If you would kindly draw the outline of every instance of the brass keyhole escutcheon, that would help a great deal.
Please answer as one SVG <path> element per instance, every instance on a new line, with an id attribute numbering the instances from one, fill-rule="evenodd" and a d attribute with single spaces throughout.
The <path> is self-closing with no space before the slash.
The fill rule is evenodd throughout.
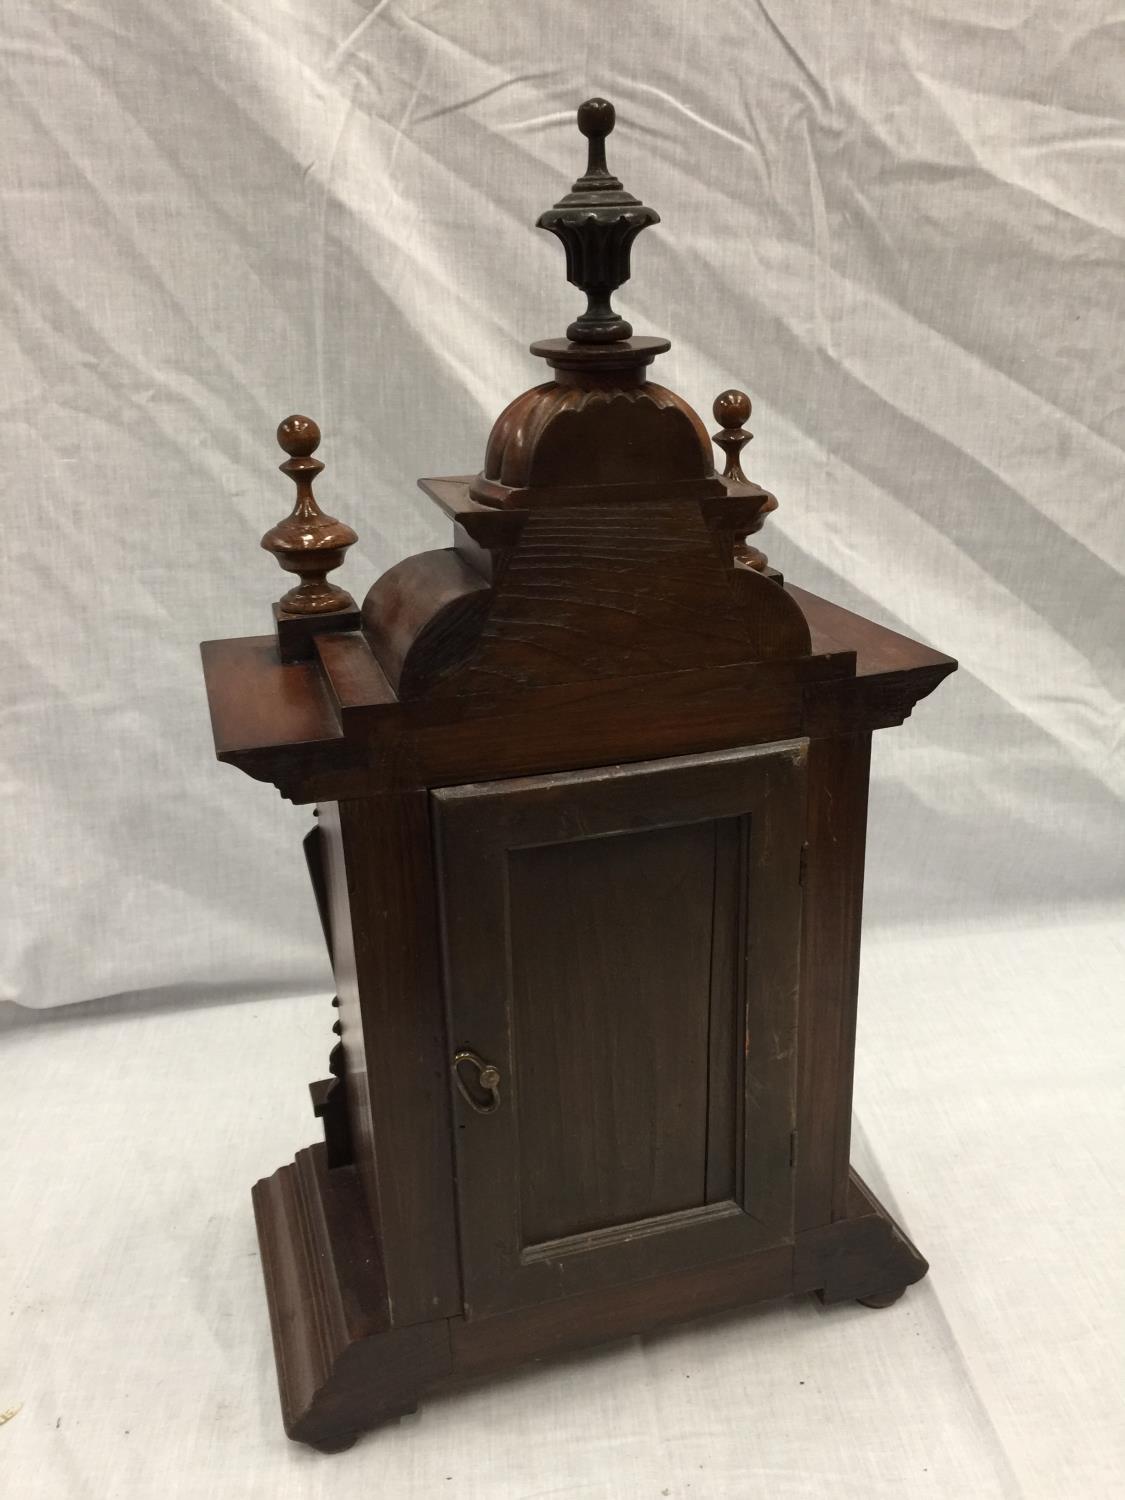
<path id="1" fill-rule="evenodd" d="M 453 1074 L 459 1092 L 467 1104 L 479 1114 L 492 1114 L 500 1105 L 500 1070 L 494 1065 L 486 1062 L 470 1049 L 461 1049 L 455 1055 L 453 1061 Z M 485 1093 L 483 1100 L 474 1096 L 467 1085 L 462 1069 L 462 1065 L 469 1065 L 476 1070 L 476 1086 Z"/>

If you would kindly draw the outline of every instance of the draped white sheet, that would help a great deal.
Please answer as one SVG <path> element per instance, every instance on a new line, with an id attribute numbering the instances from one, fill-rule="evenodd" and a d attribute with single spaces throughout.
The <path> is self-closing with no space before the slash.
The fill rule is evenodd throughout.
<path id="1" fill-rule="evenodd" d="M 576 102 L 601 91 L 619 107 L 609 162 L 664 218 L 638 241 L 621 305 L 638 330 L 673 338 L 660 375 L 704 413 L 725 385 L 744 385 L 756 401 L 748 466 L 782 501 L 761 542 L 789 577 L 956 654 L 963 670 L 905 726 L 878 739 L 868 906 L 871 921 L 911 922 L 1109 897 L 1121 877 L 1122 460 L 1123 26 L 1109 0 L 826 4 L 346 3 L 342 0 L 77 0 L 70 4 L 9 0 L 1 35 L 4 218 L 0 335 L 9 477 L 4 512 L 4 846 L 9 860 L 0 995 L 32 1007 L 187 986 L 270 993 L 329 982 L 296 844 L 310 817 L 213 760 L 195 643 L 202 637 L 266 632 L 283 578 L 256 543 L 291 503 L 272 429 L 290 410 L 308 411 L 324 427 L 322 501 L 361 533 L 340 578 L 359 596 L 382 569 L 408 552 L 448 544 L 448 526 L 413 486 L 417 475 L 473 470 L 498 410 L 544 373 L 526 343 L 561 331 L 579 306 L 556 241 L 530 226 L 581 169 Z"/>

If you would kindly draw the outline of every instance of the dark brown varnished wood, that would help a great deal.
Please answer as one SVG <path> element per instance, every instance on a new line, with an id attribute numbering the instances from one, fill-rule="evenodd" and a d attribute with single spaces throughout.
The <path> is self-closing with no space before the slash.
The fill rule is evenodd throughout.
<path id="1" fill-rule="evenodd" d="M 474 1316 L 787 1239 L 792 1231 L 791 1135 L 795 1122 L 795 1039 L 806 745 L 796 742 L 755 751 L 457 788 L 436 793 L 450 1046 L 470 1048 L 501 1072 L 501 1105 L 487 1115 L 460 1102 L 455 1111 L 465 1301 Z"/>
<path id="2" fill-rule="evenodd" d="M 583 348 L 618 343 L 631 337 L 632 327 L 611 308 L 611 294 L 629 278 L 631 246 L 641 231 L 659 220 L 659 215 L 623 189 L 622 183 L 607 168 L 605 141 L 614 128 L 617 115 L 611 102 L 597 97 L 583 103 L 577 113 L 578 128 L 588 141 L 587 169 L 566 196 L 539 217 L 536 225 L 556 235 L 566 248 L 568 280 L 587 294 L 587 309 L 567 328 L 568 338 Z"/>
<path id="3" fill-rule="evenodd" d="M 386 1324 L 379 1264 L 366 1252 L 365 1203 L 354 1167 L 327 1171 L 322 1147 L 314 1147 L 254 1187 L 254 1202 L 278 1367 L 283 1418 L 288 1436 L 330 1453 L 349 1446 L 360 1432 L 410 1413 L 425 1394 L 553 1355 L 694 1318 L 810 1292 L 827 1302 L 853 1299 L 874 1307 L 889 1306 L 927 1271 L 926 1263 L 900 1228 L 853 1173 L 847 1217 L 779 1244 L 692 1268 L 667 1271 L 486 1317 L 457 1316 L 396 1330 Z"/>
<path id="4" fill-rule="evenodd" d="M 310 1086 L 325 1140 L 255 1186 L 254 1198 L 286 1431 L 326 1452 L 411 1409 L 426 1392 L 559 1351 L 709 1313 L 800 1293 L 889 1307 L 927 1264 L 848 1166 L 871 733 L 902 722 L 956 665 L 949 657 L 783 582 L 747 542 L 777 502 L 741 470 L 750 398 L 729 390 L 714 405 L 726 473 L 693 407 L 649 374 L 669 341 L 633 335 L 609 301 L 628 273 L 631 239 L 656 217 L 610 177 L 603 153 L 613 109 L 594 100 L 581 113 L 591 148 L 587 172 L 542 221 L 567 247 L 569 275 L 590 301 L 566 338 L 534 343 L 551 377 L 517 396 L 493 424 L 480 473 L 419 481 L 452 522 L 452 546 L 400 561 L 372 585 L 363 604 L 276 611 L 274 635 L 202 647 L 217 756 L 320 813 L 306 848 L 339 996 L 327 1078 Z M 282 427 L 306 532 L 274 528 L 278 553 L 309 577 L 298 598 L 332 600 L 321 565 L 346 532 L 310 509 L 316 426 L 296 417 Z"/>
<path id="5" fill-rule="evenodd" d="M 440 1318 L 396 1328 L 390 1321 L 385 1270 L 373 1248 L 367 1205 L 355 1166 L 327 1169 L 323 1146 L 300 1152 L 295 1162 L 255 1185 L 253 1196 L 278 1372 L 284 1426 L 290 1436 L 329 1453 L 349 1446 L 360 1430 L 411 1411 L 422 1391 L 453 1370 L 448 1321 Z"/>
<path id="6" fill-rule="evenodd" d="M 317 640 L 318 652 L 332 652 L 338 640 L 355 640 L 348 662 L 366 662 L 361 673 L 349 666 L 349 680 L 363 679 L 357 691 L 348 693 L 346 716 L 334 710 L 335 671 L 304 663 L 282 666 L 272 636 L 204 643 L 203 658 L 217 755 L 250 775 L 278 784 L 285 795 L 300 803 L 365 794 L 387 787 L 473 780 L 495 768 L 496 774 L 524 774 L 559 766 L 592 765 L 658 753 L 683 754 L 811 734 L 824 737 L 899 724 L 957 665 L 950 657 L 789 584 L 785 586 L 809 624 L 812 655 L 792 661 L 614 680 L 511 694 L 479 693 L 464 700 L 400 705 L 365 640 L 352 635 Z"/>
<path id="7" fill-rule="evenodd" d="M 261 546 L 272 553 L 284 570 L 298 575 L 300 582 L 279 600 L 279 618 L 304 619 L 354 610 L 354 601 L 346 591 L 327 580 L 327 573 L 340 566 L 347 550 L 358 539 L 352 528 L 321 511 L 313 493 L 312 482 L 325 466 L 313 456 L 321 438 L 320 429 L 309 417 L 294 415 L 282 420 L 277 430 L 277 442 L 289 456 L 279 468 L 293 479 L 298 491 L 291 514 L 264 534 Z"/>
<path id="8" fill-rule="evenodd" d="M 831 1222 L 798 1233 L 794 1242 L 793 1291 L 813 1291 L 825 1304 L 853 1299 L 874 1306 L 890 1306 L 906 1289 L 926 1275 L 928 1265 L 907 1236 L 853 1170 L 847 1178 L 841 1210 Z"/>
<path id="9" fill-rule="evenodd" d="M 751 483 L 742 470 L 740 456 L 743 448 L 752 440 L 753 434 L 744 429 L 752 410 L 750 398 L 743 392 L 731 389 L 721 393 L 713 402 L 713 414 L 721 429 L 713 435 L 713 440 L 724 452 L 726 463 L 723 478 L 729 486 L 749 487 Z M 734 547 L 735 562 L 756 572 L 764 572 L 769 561 L 763 552 L 749 545 L 748 533 L 759 530 L 766 516 L 778 508 L 776 498 L 763 492 L 763 503 L 751 523 L 743 529 Z"/>
<path id="10" fill-rule="evenodd" d="M 455 1236 L 446 1037 L 440 979 L 428 800 L 423 792 L 346 801 L 322 809 L 321 826 L 329 845 L 333 899 L 349 913 L 353 968 L 337 976 L 345 1056 L 349 1059 L 349 1087 L 360 1094 L 362 1149 L 355 1157 L 382 1253 L 389 1323 L 401 1327 L 461 1308 L 461 1295 Z M 352 1085 L 352 1056 L 362 1053 L 363 1072 Z"/>
<path id="11" fill-rule="evenodd" d="M 805 878 L 805 919 L 802 932 L 798 1126 L 799 1136 L 796 1226 L 801 1231 L 843 1215 L 848 1187 L 852 1076 L 858 989 L 870 734 L 811 740 Z"/>

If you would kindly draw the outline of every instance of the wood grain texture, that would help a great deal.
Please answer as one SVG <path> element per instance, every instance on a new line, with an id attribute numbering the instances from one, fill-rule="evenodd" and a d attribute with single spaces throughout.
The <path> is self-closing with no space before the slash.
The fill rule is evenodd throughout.
<path id="1" fill-rule="evenodd" d="M 625 355 L 600 349 L 582 381 L 559 379 L 535 387 L 519 396 L 496 421 L 487 447 L 484 469 L 470 487 L 472 498 L 508 508 L 560 508 L 568 504 L 586 505 L 594 487 L 625 489 L 634 504 L 655 500 L 687 482 L 702 480 L 710 491 L 716 491 L 706 431 L 686 402 L 664 386 L 636 379 L 627 369 L 615 369 L 611 377 L 598 379 L 599 367 L 621 363 Z M 567 356 L 544 342 L 538 349 L 554 362 Z"/>
<path id="2" fill-rule="evenodd" d="M 345 1049 L 341 1039 L 332 1046 L 329 1058 L 330 1078 L 309 1084 L 314 1116 L 321 1120 L 324 1130 L 327 1164 L 331 1167 L 354 1164 L 347 1096 Z M 332 901 L 329 886 L 329 837 L 318 823 L 304 837 L 303 848 L 329 958 L 335 969 L 332 930 Z M 337 1038 L 342 1034 L 342 1022 L 337 1014 L 332 1029 Z M 339 1012 L 340 1002 L 338 996 L 333 999 L 333 1007 Z"/>
<path id="3" fill-rule="evenodd" d="M 297 575 L 300 581 L 279 600 L 280 615 L 296 619 L 354 612 L 355 602 L 345 590 L 327 580 L 327 574 L 342 565 L 347 550 L 358 539 L 354 529 L 322 511 L 312 491 L 313 479 L 324 470 L 324 464 L 312 456 L 320 442 L 320 428 L 306 416 L 294 415 L 281 421 L 277 429 L 277 441 L 288 456 L 279 469 L 294 481 L 297 491 L 292 513 L 264 534 L 260 546 L 272 553 L 283 570 Z"/>
<path id="4" fill-rule="evenodd" d="M 593 99 L 578 114 L 590 147 L 586 174 L 539 222 L 566 245 L 569 277 L 590 302 L 567 335 L 531 345 L 554 377 L 515 398 L 495 422 L 479 475 L 422 481 L 452 521 L 453 545 L 398 562 L 371 587 L 360 614 L 325 578 L 355 534 L 321 513 L 312 495 L 316 425 L 297 417 L 281 433 L 299 502 L 264 544 L 304 580 L 275 615 L 276 638 L 207 643 L 202 650 L 218 758 L 322 811 L 310 862 L 338 983 L 340 1041 L 312 1095 L 326 1140 L 253 1190 L 286 1430 L 324 1450 L 410 1408 L 424 1392 L 559 1350 L 797 1291 L 887 1307 L 926 1263 L 848 1167 L 870 735 L 898 722 L 957 665 L 941 653 L 790 586 L 747 541 L 777 502 L 741 470 L 750 398 L 729 390 L 714 405 L 728 472 L 718 476 L 708 432 L 687 400 L 647 376 L 668 340 L 633 336 L 609 299 L 628 274 L 631 239 L 657 217 L 607 173 L 604 144 L 614 110 Z"/>
<path id="5" fill-rule="evenodd" d="M 282 758 L 286 752 L 310 746 L 329 747 L 343 737 L 322 677 L 311 662 L 284 664 L 278 659 L 274 636 L 202 642 L 201 651 L 217 757 L 233 760 L 244 753 L 264 750 Z"/>
<path id="6" fill-rule="evenodd" d="M 366 1204 L 354 1169 L 327 1171 L 320 1146 L 256 1185 L 253 1195 L 275 1351 L 283 1420 L 288 1436 L 330 1453 L 351 1445 L 359 1433 L 413 1411 L 423 1395 L 563 1352 L 699 1317 L 811 1291 L 828 1303 L 850 1298 L 885 1306 L 926 1272 L 926 1263 L 899 1227 L 854 1174 L 849 1182 L 848 1217 L 783 1243 L 712 1262 L 674 1269 L 483 1318 L 450 1317 L 399 1329 L 387 1325 L 380 1267 L 364 1231 Z"/>
<path id="7" fill-rule="evenodd" d="M 811 626 L 815 654 L 795 660 L 615 678 L 514 691 L 507 687 L 413 704 L 399 704 L 376 669 L 368 671 L 370 685 L 337 709 L 335 677 L 306 664 L 280 665 L 270 637 L 204 644 L 203 653 L 217 754 L 255 778 L 271 781 L 295 802 L 363 796 L 384 789 L 465 781 L 487 774 L 503 775 L 703 751 L 802 735 L 830 738 L 897 723 L 957 665 L 951 658 L 790 586 Z M 744 586 L 774 592 L 773 583 L 740 569 Z M 317 653 L 332 653 L 337 637 L 318 639 Z"/>
<path id="8" fill-rule="evenodd" d="M 359 629 L 362 622 L 360 610 L 355 606 L 327 614 L 291 614 L 284 610 L 278 602 L 272 608 L 279 661 L 285 664 L 310 660 L 314 657 L 316 639 L 321 636 Z"/>
<path id="9" fill-rule="evenodd" d="M 334 802 L 319 805 L 317 829 L 332 965 L 337 994 L 337 1015 L 343 1064 L 344 1106 L 347 1115 L 349 1154 L 366 1192 L 371 1223 L 377 1223 L 378 1187 L 375 1169 L 376 1155 L 367 1050 L 353 931 L 353 920 L 339 807 Z"/>
<path id="10" fill-rule="evenodd" d="M 255 1185 L 253 1198 L 275 1353 L 283 1421 L 288 1436 L 329 1453 L 349 1447 L 360 1430 L 412 1411 L 421 1392 L 453 1369 L 447 1321 L 442 1319 L 396 1329 L 386 1319 L 388 1303 L 383 1268 L 372 1242 L 364 1200 L 354 1168 L 326 1169 L 323 1146 L 300 1152 L 295 1162 Z"/>
<path id="11" fill-rule="evenodd" d="M 373 653 L 394 692 L 405 701 L 420 696 L 458 667 L 472 650 L 492 600 L 488 581 L 453 548 L 420 554 L 395 565 L 373 585 L 363 604 L 364 628 Z"/>
<path id="12" fill-rule="evenodd" d="M 346 737 L 356 714 L 372 708 L 384 707 L 397 703 L 397 697 L 371 648 L 368 638 L 357 630 L 322 635 L 315 641 L 313 653 L 318 662 L 334 713 Z"/>
<path id="13" fill-rule="evenodd" d="M 370 1117 L 370 1133 L 359 1132 L 355 1145 L 372 1221 L 380 1242 L 386 1278 L 389 1322 L 400 1327 L 459 1310 L 461 1302 L 453 1202 L 451 1134 L 447 1077 L 448 1051 L 440 983 L 435 890 L 428 805 L 425 793 L 407 793 L 341 803 L 337 808 L 355 968 L 355 995 L 344 1014 L 344 1038 L 353 1008 L 359 1010 L 366 1061 L 359 1112 Z"/>
<path id="14" fill-rule="evenodd" d="M 671 1271 L 638 1282 L 582 1294 L 486 1319 L 450 1321 L 450 1338 L 456 1379 L 501 1371 L 525 1362 L 715 1313 L 788 1296 L 792 1287 L 793 1246 L 782 1245 L 686 1271 Z"/>
<path id="15" fill-rule="evenodd" d="M 716 886 L 717 820 L 708 821 L 510 850 L 508 862 L 513 1037 L 517 1062 L 511 1090 L 519 1108 L 520 1229 L 524 1247 L 705 1204 L 710 1081 L 709 1024 L 712 1004 L 734 1011 L 738 992 L 729 980 L 725 996 L 711 997 L 712 937 L 718 900 L 725 908 L 738 898 L 737 885 Z M 732 1141 L 736 1125 L 730 1116 L 722 1124 Z"/>
<path id="16" fill-rule="evenodd" d="M 947 674 L 956 668 L 956 660 L 931 647 L 791 584 L 786 584 L 786 590 L 799 604 L 810 626 L 814 652 L 849 650 L 856 653 L 856 673 L 860 676 L 896 675 L 900 673 L 928 673 L 934 669 L 941 669 Z"/>
<path id="17" fill-rule="evenodd" d="M 784 1239 L 791 1233 L 796 1013 L 804 745 L 450 789 L 436 793 L 446 986 L 451 1046 L 469 1048 L 501 1071 L 502 1106 L 486 1116 L 456 1101 L 459 1203 L 466 1304 L 474 1316 Z M 729 1050 L 712 1055 L 711 1017 L 718 1012 Z M 709 1193 L 709 1172 L 734 1185 L 728 1200 Z"/>
<path id="18" fill-rule="evenodd" d="M 852 1170 L 846 1180 L 843 1211 L 831 1224 L 799 1234 L 796 1243 L 793 1270 L 794 1292 L 815 1291 L 826 1304 L 853 1299 L 874 1307 L 891 1305 L 905 1289 L 927 1275 L 928 1263 L 858 1175 Z"/>
<path id="19" fill-rule="evenodd" d="M 644 505 L 602 505 L 531 513 L 496 578 L 475 646 L 460 670 L 447 673 L 435 689 L 443 695 L 522 690 L 535 686 L 642 675 L 801 655 L 808 653 L 808 632 L 797 606 L 781 591 L 747 592 L 697 505 L 669 502 Z"/>
<path id="20" fill-rule="evenodd" d="M 870 734 L 810 742 L 804 910 L 800 983 L 797 1229 L 810 1229 L 846 1214 L 855 1036 L 858 992 L 870 744 Z"/>

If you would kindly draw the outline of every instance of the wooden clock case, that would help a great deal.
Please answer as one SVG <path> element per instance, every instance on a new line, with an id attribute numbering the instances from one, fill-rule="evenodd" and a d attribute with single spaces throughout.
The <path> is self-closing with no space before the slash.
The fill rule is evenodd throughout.
<path id="1" fill-rule="evenodd" d="M 361 1430 L 411 1410 L 425 1392 L 554 1353 L 726 1308 L 802 1293 L 885 1306 L 926 1272 L 926 1262 L 848 1164 L 869 759 L 872 731 L 897 724 L 956 666 L 949 658 L 782 581 L 747 540 L 777 503 L 739 467 L 750 401 L 729 391 L 714 404 L 727 468 L 716 473 L 710 440 L 694 410 L 647 374 L 668 341 L 635 337 L 609 304 L 637 233 L 656 218 L 604 166 L 612 107 L 593 100 L 578 114 L 591 162 L 571 194 L 539 221 L 566 245 L 569 277 L 590 299 L 568 336 L 531 346 L 551 374 L 496 420 L 480 474 L 420 482 L 453 523 L 453 546 L 400 561 L 373 585 L 361 609 L 326 578 L 356 534 L 319 510 L 311 489 L 319 430 L 303 417 L 278 429 L 299 494 L 293 514 L 262 541 L 300 581 L 276 609 L 272 635 L 203 645 L 217 755 L 319 814 L 305 845 L 339 994 L 329 1078 L 310 1087 L 325 1137 L 253 1189 L 286 1432 L 327 1452 L 350 1444 Z"/>

